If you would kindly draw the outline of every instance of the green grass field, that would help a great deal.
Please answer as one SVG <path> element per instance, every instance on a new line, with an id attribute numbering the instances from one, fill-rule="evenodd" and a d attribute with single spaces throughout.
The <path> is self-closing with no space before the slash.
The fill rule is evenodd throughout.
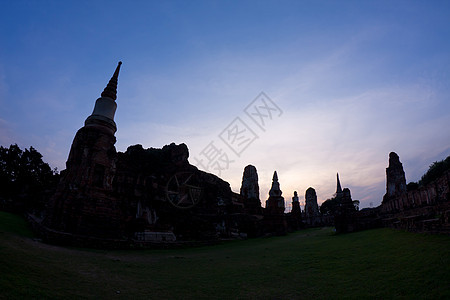
<path id="1" fill-rule="evenodd" d="M 0 211 L 0 298 L 10 299 L 115 298 L 144 299 L 358 299 L 450 299 L 450 236 L 417 234 L 385 229 L 372 230 L 343 235 L 335 235 L 331 228 L 310 229 L 279 237 L 263 238 L 229 242 L 217 246 L 171 250 L 145 250 L 113 251 L 67 248 L 47 245 L 34 239 L 23 218 Z"/>

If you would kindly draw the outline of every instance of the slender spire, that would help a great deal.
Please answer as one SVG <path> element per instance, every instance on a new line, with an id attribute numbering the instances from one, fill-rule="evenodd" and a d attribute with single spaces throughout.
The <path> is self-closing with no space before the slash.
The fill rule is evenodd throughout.
<path id="1" fill-rule="evenodd" d="M 117 91 L 118 77 L 120 69 L 122 63 L 120 60 L 118 64 L 114 73 L 104 90 L 101 94 L 101 97 L 106 97 L 116 100 L 117 96 Z"/>
<path id="2" fill-rule="evenodd" d="M 336 194 L 341 193 L 342 193 L 342 190 L 339 178 L 339 174 L 337 172 L 337 183 Z"/>
<path id="3" fill-rule="evenodd" d="M 278 181 L 278 179 L 277 172 L 275 171 L 273 176 L 273 180 L 271 188 L 269 192 L 269 196 L 281 196 L 282 192 L 280 189 L 280 185 Z"/>

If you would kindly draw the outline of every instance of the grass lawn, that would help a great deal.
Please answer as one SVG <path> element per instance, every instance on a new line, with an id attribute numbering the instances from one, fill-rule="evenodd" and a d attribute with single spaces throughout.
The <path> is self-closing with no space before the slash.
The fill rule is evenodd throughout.
<path id="1" fill-rule="evenodd" d="M 378 229 L 343 235 L 335 235 L 331 228 L 309 229 L 280 237 L 262 238 L 229 242 L 217 246 L 171 250 L 145 250 L 113 251 L 67 248 L 47 245 L 34 239 L 23 218 L 0 211 L 0 298 L 11 299 L 40 298 L 75 298 L 190 299 L 368 299 L 450 299 L 450 236 L 417 234 L 387 229 Z"/>

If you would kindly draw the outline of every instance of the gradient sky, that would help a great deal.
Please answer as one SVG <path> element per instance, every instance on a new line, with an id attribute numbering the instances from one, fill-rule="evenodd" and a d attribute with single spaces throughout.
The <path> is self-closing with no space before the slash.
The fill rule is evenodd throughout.
<path id="1" fill-rule="evenodd" d="M 170 143 L 186 143 L 190 150 L 190 163 L 198 165 L 195 160 L 211 142 L 233 161 L 220 175 L 238 193 L 246 164 L 255 164 L 259 174 L 260 196 L 263 203 L 267 199 L 273 172 L 277 171 L 284 197 L 289 202 L 295 189 L 303 203 L 305 190 L 312 185 L 317 191 L 319 204 L 335 193 L 335 175 L 339 172 L 342 185 L 351 189 L 353 199 L 361 199 L 361 207 L 378 206 L 385 191 L 385 171 L 390 150 L 398 153 L 405 169 L 407 181 L 418 181 L 432 162 L 444 159 L 450 152 L 450 1 L 86 1 L 0 1 L 0 145 L 7 146 L 16 142 L 21 148 L 34 146 L 52 167 L 63 170 L 74 135 L 91 113 L 95 102 L 111 76 L 119 60 L 123 61 L 119 82 L 116 118 L 118 128 L 116 148 L 121 151 L 134 144 L 158 148 Z M 238 156 L 218 137 L 238 116 L 259 137 Z M 243 111 L 262 91 L 283 111 L 267 121 L 264 132 Z"/>

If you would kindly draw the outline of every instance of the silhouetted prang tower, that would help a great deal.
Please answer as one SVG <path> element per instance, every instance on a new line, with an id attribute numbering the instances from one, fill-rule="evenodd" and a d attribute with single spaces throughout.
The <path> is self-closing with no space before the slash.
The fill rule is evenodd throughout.
<path id="1" fill-rule="evenodd" d="M 352 199 L 350 189 L 346 188 L 342 189 L 340 183 L 339 176 L 337 173 L 337 182 L 336 197 L 337 207 L 335 212 L 334 217 L 336 232 L 341 233 L 347 232 L 351 232 L 355 230 L 355 216 L 354 214 L 356 210 Z"/>
<path id="2" fill-rule="evenodd" d="M 294 195 L 292 198 L 292 209 L 291 211 L 288 215 L 288 223 L 291 228 L 291 229 L 296 230 L 303 228 L 302 215 L 299 199 L 297 191 L 294 191 Z"/>
<path id="3" fill-rule="evenodd" d="M 301 211 L 299 199 L 297 191 L 294 191 L 294 196 L 292 198 L 292 207 L 291 214 L 298 216 L 297 215 L 301 218 Z"/>
<path id="4" fill-rule="evenodd" d="M 398 196 L 406 192 L 406 182 L 405 173 L 403 169 L 402 163 L 400 162 L 399 157 L 394 151 L 389 154 L 389 165 L 386 169 L 386 193 L 383 198 L 383 202 L 390 199 Z"/>
<path id="5" fill-rule="evenodd" d="M 255 166 L 251 165 L 247 165 L 244 169 L 241 187 L 240 191 L 240 195 L 243 197 L 244 205 L 246 213 L 257 215 L 262 215 L 262 210 L 261 203 L 259 193 L 258 174 Z"/>
<path id="6" fill-rule="evenodd" d="M 284 198 L 281 196 L 282 194 L 278 180 L 277 172 L 275 171 L 273 175 L 273 180 L 271 188 L 269 192 L 269 197 L 267 201 L 266 202 L 266 210 L 269 214 L 276 215 L 281 215 L 283 214 L 285 209 Z"/>
<path id="7" fill-rule="evenodd" d="M 275 171 L 273 175 L 273 179 L 271 188 L 269 192 L 269 197 L 266 201 L 265 213 L 264 219 L 266 230 L 266 232 L 271 232 L 277 234 L 286 234 L 287 230 L 287 224 L 286 219 L 284 214 L 285 206 L 284 201 L 278 180 L 277 172 Z"/>
<path id="8" fill-rule="evenodd" d="M 306 221 L 307 225 L 312 226 L 316 226 L 320 225 L 321 221 L 319 209 L 317 201 L 317 195 L 315 189 L 311 187 L 310 187 L 306 190 L 305 195 L 305 213 Z"/>
<path id="9" fill-rule="evenodd" d="M 100 97 L 96 101 L 92 114 L 86 119 L 84 127 L 78 130 L 73 141 L 66 165 L 66 170 L 61 172 L 62 177 L 55 194 L 50 201 L 47 216 L 43 223 L 54 230 L 75 234 L 116 238 L 120 237 L 122 229 L 121 224 L 122 215 L 121 206 L 118 199 L 114 196 L 112 184 L 116 168 L 117 153 L 114 145 L 117 140 L 114 135 L 117 129 L 114 119 L 116 108 L 117 88 L 119 71 L 122 63 L 120 61 L 113 75 Z"/>

